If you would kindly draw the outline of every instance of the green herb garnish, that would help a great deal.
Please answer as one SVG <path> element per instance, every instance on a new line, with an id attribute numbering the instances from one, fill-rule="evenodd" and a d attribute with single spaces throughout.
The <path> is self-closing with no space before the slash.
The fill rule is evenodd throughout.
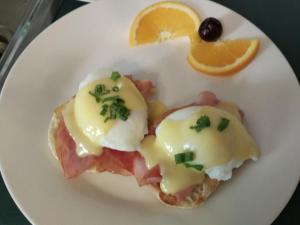
<path id="1" fill-rule="evenodd" d="M 112 91 L 117 92 L 119 91 L 119 87 L 118 86 L 114 86 L 113 88 L 112 86 Z"/>
<path id="2" fill-rule="evenodd" d="M 89 91 L 89 94 L 95 97 L 97 103 L 98 101 L 98 104 L 101 100 L 101 97 L 105 95 L 110 93 L 110 90 L 107 90 L 105 86 L 106 85 L 100 84 L 99 84 L 95 86 L 94 91 Z"/>
<path id="3" fill-rule="evenodd" d="M 190 151 L 185 151 L 187 152 L 179 153 L 174 155 L 176 165 L 177 164 L 179 164 L 191 161 L 194 159 L 194 152 Z"/>
<path id="4" fill-rule="evenodd" d="M 114 73 L 113 71 L 110 78 L 114 81 L 118 80 L 121 76 L 119 72 L 114 71 Z"/>
<path id="5" fill-rule="evenodd" d="M 107 104 L 103 104 L 105 105 L 102 105 L 102 109 L 101 110 L 100 115 L 105 116 L 108 110 L 109 106 Z"/>
<path id="6" fill-rule="evenodd" d="M 204 166 L 200 164 L 196 164 L 184 163 L 185 167 L 188 168 L 192 168 L 196 170 L 201 171 L 204 167 Z"/>
<path id="7" fill-rule="evenodd" d="M 123 100 L 118 96 L 110 96 L 105 98 L 104 98 L 102 102 L 115 101 L 125 101 Z"/>
<path id="8" fill-rule="evenodd" d="M 96 95 L 94 92 L 90 91 L 89 90 L 89 94 L 95 97 L 97 103 L 99 103 L 101 99 L 100 96 Z"/>
<path id="9" fill-rule="evenodd" d="M 210 120 L 208 116 L 204 115 L 205 116 L 201 116 L 196 122 L 196 125 L 190 127 L 190 129 L 194 129 L 197 131 L 195 132 L 200 132 L 202 130 L 207 127 L 210 127 Z"/>
<path id="10" fill-rule="evenodd" d="M 219 132 L 221 132 L 227 128 L 229 124 L 230 121 L 229 120 L 225 118 L 221 118 L 221 120 L 217 128 Z"/>
<path id="11" fill-rule="evenodd" d="M 106 89 L 105 85 L 101 84 L 97 84 L 99 85 L 96 85 L 93 91 L 89 91 L 89 94 L 95 97 L 97 103 L 102 103 L 101 110 L 99 114 L 104 117 L 105 117 L 104 122 L 107 122 L 108 120 L 117 119 L 117 118 L 122 120 L 125 121 L 127 120 L 130 114 L 130 110 L 125 106 L 125 102 L 121 97 L 117 95 L 111 96 L 104 96 L 110 93 L 110 90 Z M 118 72 L 113 72 L 111 78 L 111 79 L 116 80 L 121 76 Z M 117 86 L 112 87 L 112 91 L 117 92 L 120 90 Z"/>
<path id="12" fill-rule="evenodd" d="M 111 96 L 106 98 L 101 102 L 110 102 L 110 105 L 106 104 L 105 104 L 102 106 L 101 115 L 106 117 L 104 121 L 106 122 L 109 120 L 116 119 L 118 118 L 124 121 L 126 121 L 128 118 L 130 114 L 130 110 L 125 106 L 125 101 L 118 96 Z"/>

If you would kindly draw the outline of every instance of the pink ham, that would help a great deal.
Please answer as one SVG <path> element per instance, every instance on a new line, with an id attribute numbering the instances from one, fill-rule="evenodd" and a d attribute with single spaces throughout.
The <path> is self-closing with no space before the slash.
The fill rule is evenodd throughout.
<path id="1" fill-rule="evenodd" d="M 154 123 L 149 126 L 148 133 L 153 135 L 154 134 L 155 134 L 156 127 L 159 125 L 162 120 L 172 113 L 180 109 L 182 109 L 191 106 L 197 106 L 206 105 L 215 106 L 219 101 L 216 96 L 212 92 L 206 91 L 202 92 L 200 92 L 198 99 L 194 102 L 190 104 L 180 107 L 169 110 L 161 115 Z"/>
<path id="2" fill-rule="evenodd" d="M 109 172 L 126 176 L 130 176 L 131 175 L 135 177 L 139 185 L 141 186 L 149 184 L 158 183 L 160 182 L 162 178 L 160 174 L 159 166 L 156 166 L 149 170 L 146 166 L 144 158 L 140 154 L 140 153 L 136 151 L 132 152 L 127 152 L 121 151 L 105 148 L 101 156 L 97 157 L 96 168 L 98 172 L 102 172 L 107 171 Z"/>
<path id="3" fill-rule="evenodd" d="M 139 185 L 143 185 L 155 183 L 159 183 L 161 179 L 160 171 L 158 166 L 157 166 L 150 170 L 147 169 L 145 163 L 144 158 L 137 151 L 131 152 L 127 152 L 115 150 L 114 149 L 104 148 L 103 153 L 99 156 L 93 156 L 79 157 L 76 152 L 76 145 L 73 139 L 70 135 L 67 129 L 63 120 L 62 119 L 55 134 L 56 142 L 56 153 L 63 169 L 66 178 L 73 178 L 79 175 L 90 168 L 95 167 L 98 172 L 103 172 L 105 171 L 122 175 L 127 176 L 131 175 L 135 176 Z"/>
<path id="4" fill-rule="evenodd" d="M 70 135 L 67 129 L 63 120 L 62 119 L 59 125 L 55 134 L 55 143 L 56 153 L 59 160 L 63 169 L 65 177 L 70 178 L 71 178 L 75 177 L 79 175 L 83 172 L 95 165 L 95 156 L 89 156 L 81 158 L 77 156 L 76 149 L 76 145 L 73 139 Z"/>
<path id="5" fill-rule="evenodd" d="M 160 182 L 162 178 L 160 174 L 160 170 L 158 165 L 149 170 L 146 166 L 144 158 L 140 155 L 134 159 L 133 170 L 132 172 L 135 177 L 137 181 L 140 186 L 151 184 L 158 183 Z"/>
<path id="6" fill-rule="evenodd" d="M 144 158 L 137 151 L 131 152 L 127 152 L 104 148 L 103 153 L 99 156 L 94 156 L 78 157 L 76 150 L 76 145 L 73 139 L 70 135 L 67 129 L 63 120 L 62 120 L 59 125 L 55 135 L 56 141 L 56 153 L 62 166 L 64 172 L 65 178 L 73 178 L 79 175 L 85 171 L 95 166 L 95 167 L 98 172 L 102 172 L 106 171 L 126 176 L 132 175 L 136 177 L 138 184 L 142 186 L 143 185 L 155 183 L 159 183 L 161 179 L 160 171 L 158 166 L 157 166 L 150 170 L 147 169 L 145 163 Z"/>
<path id="7" fill-rule="evenodd" d="M 152 95 L 153 89 L 154 88 L 153 84 L 151 80 L 134 80 L 132 76 L 133 75 L 126 75 L 126 77 L 132 81 L 147 101 Z"/>
<path id="8" fill-rule="evenodd" d="M 134 161 L 136 157 L 140 157 L 139 153 L 135 151 L 136 152 L 128 152 L 115 150 L 107 148 L 104 148 L 104 150 L 102 154 L 98 157 L 97 156 L 96 168 L 98 172 L 102 172 L 106 171 L 122 175 L 127 176 L 133 175 L 133 171 Z"/>
<path id="9" fill-rule="evenodd" d="M 191 104 L 191 105 L 196 106 L 206 105 L 215 106 L 217 103 L 218 105 L 219 100 L 214 93 L 207 91 L 203 91 L 202 93 L 201 91 L 196 101 Z"/>

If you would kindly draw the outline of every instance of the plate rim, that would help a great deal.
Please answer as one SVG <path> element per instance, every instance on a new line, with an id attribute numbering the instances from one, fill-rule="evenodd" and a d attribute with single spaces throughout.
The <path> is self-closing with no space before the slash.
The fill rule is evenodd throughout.
<path id="1" fill-rule="evenodd" d="M 76 16 L 76 14 L 82 15 L 83 11 L 93 7 L 97 4 L 102 4 L 105 0 L 94 2 L 82 6 L 74 10 L 60 18 L 50 25 L 40 33 L 30 42 L 19 56 L 10 70 L 8 75 L 3 85 L 2 89 L 0 93 L 0 113 L 3 99 L 7 89 L 8 89 L 10 81 L 14 73 L 14 71 L 17 66 L 35 42 L 36 40 L 40 39 L 41 36 L 46 35 L 55 27 L 57 27 L 66 17 L 70 18 Z M 224 8 L 231 13 L 235 13 L 240 17 L 244 19 L 249 23 L 256 27 L 274 46 L 279 52 L 281 56 L 285 61 L 289 67 L 293 74 L 293 79 L 299 84 L 298 80 L 293 68 L 286 57 L 279 48 L 265 32 L 261 30 L 259 26 L 258 26 L 243 15 L 217 2 L 209 0 L 201 0 L 209 2 L 214 5 Z M 11 197 L 15 203 L 22 213 L 31 224 L 36 224 L 35 222 L 27 212 L 23 205 L 15 195 L 13 188 L 9 181 L 5 170 L 8 169 L 3 167 L 0 159 L 0 171 L 5 185 Z M 279 208 L 278 212 L 272 220 L 272 224 L 283 210 L 286 206 L 295 192 L 299 181 L 293 186 L 293 191 L 289 193 L 289 197 L 282 206 L 278 207 Z M 156 0 L 157 3 L 159 0 Z"/>

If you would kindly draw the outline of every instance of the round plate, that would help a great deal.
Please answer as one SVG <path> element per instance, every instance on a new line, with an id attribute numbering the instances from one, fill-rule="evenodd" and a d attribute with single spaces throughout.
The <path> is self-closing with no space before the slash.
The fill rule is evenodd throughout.
<path id="1" fill-rule="evenodd" d="M 11 71 L 2 92 L 0 107 L 0 155 L 1 171 L 8 189 L 16 202 L 27 218 L 34 224 L 44 225 L 63 224 L 81 225 L 86 224 L 120 224 L 124 225 L 183 224 L 245 225 L 249 224 L 266 225 L 271 223 L 281 211 L 293 192 L 299 178 L 300 165 L 299 138 L 296 137 L 300 129 L 299 117 L 300 113 L 300 90 L 294 73 L 284 57 L 272 42 L 256 27 L 238 14 L 222 6 L 208 1 L 200 0 L 185 1 L 199 12 L 203 17 L 212 16 L 219 18 L 224 26 L 224 39 L 256 37 L 260 39 L 261 47 L 254 61 L 242 71 L 234 76 L 226 78 L 216 78 L 197 73 L 186 62 L 189 45 L 187 38 L 152 45 L 130 48 L 128 44 L 128 33 L 132 20 L 140 10 L 154 1 L 142 0 L 112 1 L 107 0 L 87 5 L 56 22 L 36 38 L 21 55 Z M 198 208 L 190 210 L 185 210 L 166 207 L 159 203 L 147 188 L 139 188 L 133 178 L 107 174 L 86 174 L 75 180 L 65 180 L 58 164 L 53 158 L 48 147 L 47 138 L 47 128 L 53 109 L 76 93 L 80 81 L 90 72 L 98 68 L 107 68 L 133 74 L 137 78 L 149 78 L 156 84 L 158 97 L 172 107 L 191 102 L 201 90 L 209 90 L 215 92 L 219 98 L 236 102 L 246 114 L 248 128 L 261 149 L 261 158 L 256 162 L 249 162 L 236 172 L 234 178 L 222 185 L 216 193 L 205 203 Z"/>

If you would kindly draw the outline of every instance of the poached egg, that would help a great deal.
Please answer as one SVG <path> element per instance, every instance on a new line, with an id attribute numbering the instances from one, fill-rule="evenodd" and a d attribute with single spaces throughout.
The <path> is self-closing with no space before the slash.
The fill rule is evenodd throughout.
<path id="1" fill-rule="evenodd" d="M 232 104 L 228 104 L 223 102 L 214 107 L 210 106 L 192 106 L 184 108 L 172 113 L 163 120 L 156 129 L 156 135 L 149 135 L 141 142 L 140 151 L 146 162 L 146 166 L 150 169 L 159 163 L 162 180 L 160 185 L 162 191 L 169 194 L 173 194 L 184 189 L 196 184 L 200 184 L 206 175 L 212 179 L 221 180 L 227 180 L 231 178 L 233 168 L 237 168 L 241 166 L 245 160 L 250 159 L 256 160 L 258 156 L 259 151 L 254 141 L 251 137 L 242 123 L 236 106 Z M 180 154 L 192 151 L 193 157 L 188 163 L 195 166 L 187 166 L 183 163 L 176 164 L 176 155 Z M 210 121 L 198 131 L 194 128 L 200 118 L 205 118 Z M 222 128 L 219 127 L 222 120 L 227 121 L 225 127 L 223 122 Z"/>
<path id="2" fill-rule="evenodd" d="M 91 73 L 80 83 L 78 92 L 72 100 L 68 102 L 63 111 L 63 116 L 65 124 L 76 144 L 76 151 L 78 156 L 83 157 L 87 155 L 101 155 L 103 146 L 113 149 L 123 151 L 135 151 L 147 132 L 147 105 L 142 95 L 131 80 L 124 76 L 120 76 L 115 80 L 110 77 L 104 77 L 97 73 Z M 106 120 L 110 112 L 106 112 L 106 116 L 104 116 L 103 107 L 109 111 L 111 102 L 116 97 L 122 100 L 122 104 L 130 111 L 128 118 L 122 120 L 118 118 Z M 100 85 L 109 91 L 105 95 L 101 96 L 101 100 L 96 98 L 93 94 L 96 89 Z"/>

